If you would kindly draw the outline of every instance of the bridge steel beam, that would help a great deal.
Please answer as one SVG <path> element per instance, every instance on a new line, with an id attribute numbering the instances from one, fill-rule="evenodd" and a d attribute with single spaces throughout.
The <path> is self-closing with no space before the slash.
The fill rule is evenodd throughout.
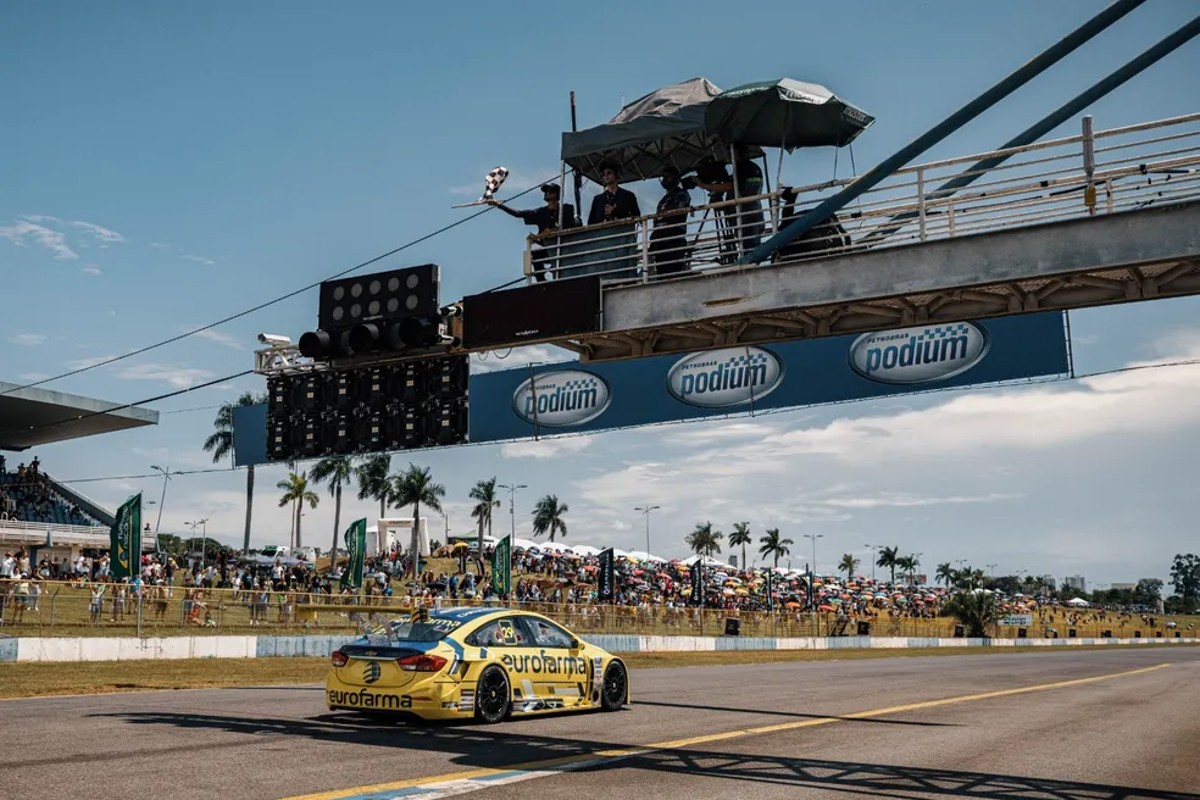
<path id="1" fill-rule="evenodd" d="M 733 267 L 665 282 L 606 287 L 603 294 L 603 326 L 601 334 L 572 339 L 570 345 L 586 362 L 702 350 L 705 339 L 715 347 L 880 330 L 912 324 L 966 320 L 1044 310 L 1080 308 L 1200 293 L 1200 201 L 1060 222 L 776 266 Z"/>

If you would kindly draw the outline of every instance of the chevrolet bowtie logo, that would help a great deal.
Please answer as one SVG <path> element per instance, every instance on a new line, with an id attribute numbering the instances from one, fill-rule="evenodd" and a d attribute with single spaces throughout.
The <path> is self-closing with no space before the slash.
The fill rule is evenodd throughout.
<path id="1" fill-rule="evenodd" d="M 381 674 L 381 669 L 379 663 L 374 661 L 368 661 L 364 668 L 364 682 L 369 685 L 379 681 Z"/>

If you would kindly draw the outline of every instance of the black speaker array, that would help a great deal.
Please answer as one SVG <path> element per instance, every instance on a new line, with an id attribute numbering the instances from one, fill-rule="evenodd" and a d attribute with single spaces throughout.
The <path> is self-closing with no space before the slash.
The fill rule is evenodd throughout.
<path id="1" fill-rule="evenodd" d="M 268 380 L 268 459 L 275 462 L 373 452 L 407 450 L 458 444 L 468 441 L 469 385 L 469 361 L 467 356 L 451 356 L 374 366 L 276 376 Z"/>

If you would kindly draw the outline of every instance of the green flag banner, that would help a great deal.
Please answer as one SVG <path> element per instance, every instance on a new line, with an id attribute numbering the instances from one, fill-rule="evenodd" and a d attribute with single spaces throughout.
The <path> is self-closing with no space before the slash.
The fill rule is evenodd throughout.
<path id="1" fill-rule="evenodd" d="M 511 591 L 511 537 L 506 537 L 495 545 L 492 561 L 492 587 L 498 596 L 508 596 Z"/>
<path id="2" fill-rule="evenodd" d="M 366 519 L 364 518 L 352 523 L 343 536 L 348 554 L 348 562 L 347 567 L 340 580 L 341 585 L 345 587 L 360 588 L 363 582 L 364 560 L 366 545 Z"/>
<path id="3" fill-rule="evenodd" d="M 142 541 L 141 516 L 141 505 L 142 497 L 140 493 L 126 501 L 117 511 L 110 533 L 110 572 L 114 580 L 131 579 L 140 572 L 140 560 Z"/>

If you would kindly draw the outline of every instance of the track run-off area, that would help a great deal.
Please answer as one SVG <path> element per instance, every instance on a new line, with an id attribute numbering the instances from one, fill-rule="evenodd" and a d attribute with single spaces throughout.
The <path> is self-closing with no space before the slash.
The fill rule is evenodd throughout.
<path id="1" fill-rule="evenodd" d="M 623 711 L 525 719 L 494 726 L 380 724 L 325 710 L 318 685 L 143 692 L 0 700 L 0 782 L 25 800 L 92 796 L 112 790 L 133 797 L 210 798 L 434 798 L 485 792 L 488 798 L 528 797 L 777 798 L 815 797 L 1194 798 L 1200 795 L 1200 647 L 1107 651 L 1065 651 L 633 670 L 633 705 Z"/>

